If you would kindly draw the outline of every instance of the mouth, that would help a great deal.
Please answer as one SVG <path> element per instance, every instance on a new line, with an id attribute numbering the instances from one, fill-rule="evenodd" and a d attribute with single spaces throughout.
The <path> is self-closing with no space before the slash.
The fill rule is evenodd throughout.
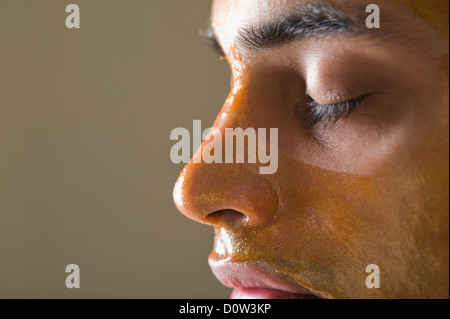
<path id="1" fill-rule="evenodd" d="M 223 259 L 219 259 L 209 258 L 209 264 L 213 273 L 220 282 L 227 287 L 234 289 L 230 299 L 325 299 L 325 297 L 297 283 L 291 278 L 274 270 L 266 262 L 233 262 L 231 258 Z"/>

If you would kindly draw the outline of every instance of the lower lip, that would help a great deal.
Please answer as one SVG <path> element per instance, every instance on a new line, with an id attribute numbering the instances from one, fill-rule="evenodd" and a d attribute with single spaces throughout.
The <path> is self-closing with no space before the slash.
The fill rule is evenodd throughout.
<path id="1" fill-rule="evenodd" d="M 257 288 L 253 289 L 243 288 L 235 288 L 231 296 L 231 299 L 321 299 L 313 295 L 307 295 L 295 294 L 283 291 L 270 289 L 263 289 Z"/>

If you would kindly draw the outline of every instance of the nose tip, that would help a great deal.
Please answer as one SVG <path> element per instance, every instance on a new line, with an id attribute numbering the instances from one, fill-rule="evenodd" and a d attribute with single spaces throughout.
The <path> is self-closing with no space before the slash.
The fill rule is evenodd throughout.
<path id="1" fill-rule="evenodd" d="M 174 201 L 179 211 L 189 218 L 201 223 L 211 225 L 233 226 L 248 222 L 249 217 L 243 213 L 235 210 L 227 209 L 219 210 L 208 213 L 201 213 L 201 211 L 195 211 L 192 209 L 190 204 L 192 204 L 190 200 L 191 194 L 189 194 L 189 189 L 185 183 L 185 177 L 182 172 L 175 186 L 173 194 Z"/>
<path id="2" fill-rule="evenodd" d="M 262 225 L 271 221 L 277 213 L 279 202 L 277 192 L 266 175 L 259 175 L 257 167 L 243 164 L 208 164 L 188 163 L 175 184 L 173 195 L 176 206 L 186 217 L 203 224 L 216 225 L 234 225 L 238 224 L 255 225 Z"/>

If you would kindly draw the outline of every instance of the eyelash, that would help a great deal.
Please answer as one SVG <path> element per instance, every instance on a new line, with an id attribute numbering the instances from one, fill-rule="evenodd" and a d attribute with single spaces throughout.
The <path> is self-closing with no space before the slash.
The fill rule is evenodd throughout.
<path id="1" fill-rule="evenodd" d="M 334 124 L 344 117 L 347 117 L 353 113 L 353 112 L 362 107 L 365 107 L 367 102 L 368 94 L 362 96 L 355 99 L 350 100 L 333 104 L 328 104 L 324 105 L 320 104 L 315 101 L 310 97 L 308 97 L 306 102 L 307 108 L 307 112 L 309 123 L 309 128 L 313 128 L 320 123 L 325 123 L 326 126 L 330 124 Z"/>

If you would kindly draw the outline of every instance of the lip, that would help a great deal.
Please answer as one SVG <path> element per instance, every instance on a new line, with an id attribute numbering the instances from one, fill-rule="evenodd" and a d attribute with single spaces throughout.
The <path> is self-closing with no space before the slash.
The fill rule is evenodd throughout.
<path id="1" fill-rule="evenodd" d="M 265 262 L 233 262 L 231 258 L 223 259 L 219 259 L 209 258 L 209 264 L 213 273 L 220 282 L 227 287 L 234 288 L 231 298 L 234 299 L 325 299 L 325 297 L 297 283 L 291 278 L 274 270 Z"/>

